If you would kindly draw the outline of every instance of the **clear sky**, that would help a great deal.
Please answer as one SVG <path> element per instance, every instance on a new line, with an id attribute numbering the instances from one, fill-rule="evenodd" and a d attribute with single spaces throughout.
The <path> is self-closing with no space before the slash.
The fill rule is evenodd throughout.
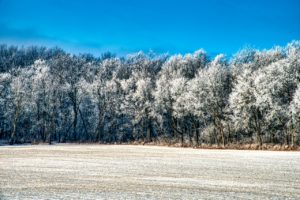
<path id="1" fill-rule="evenodd" d="M 141 50 L 146 51 L 152 50 L 158 52 L 181 53 L 192 52 L 202 47 L 209 53 L 213 54 L 222 52 L 231 55 L 247 44 L 261 49 L 269 48 L 275 45 L 284 45 L 291 40 L 300 39 L 300 0 L 147 0 L 23 0 L 0 0 L 0 43 L 5 43 L 19 45 L 32 45 L 59 46 L 72 53 L 87 52 L 98 54 L 105 51 L 111 51 L 120 55 Z"/>

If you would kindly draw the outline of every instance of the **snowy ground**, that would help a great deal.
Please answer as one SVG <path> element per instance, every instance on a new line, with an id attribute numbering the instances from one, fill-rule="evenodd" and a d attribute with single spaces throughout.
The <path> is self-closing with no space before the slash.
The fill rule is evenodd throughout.
<path id="1" fill-rule="evenodd" d="M 123 199 L 271 199 L 300 199 L 300 152 L 249 151 L 225 150 L 202 150 L 178 148 L 120 145 L 39 145 L 35 146 L 0 146 L 0 199 Z"/>

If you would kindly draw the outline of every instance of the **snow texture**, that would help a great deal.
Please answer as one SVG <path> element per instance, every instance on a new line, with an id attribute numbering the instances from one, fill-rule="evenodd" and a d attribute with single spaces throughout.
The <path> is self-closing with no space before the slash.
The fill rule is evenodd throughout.
<path id="1" fill-rule="evenodd" d="M 65 145 L 11 146 L 0 146 L 0 198 L 5 200 L 14 199 L 103 199 L 300 199 L 300 152 L 252 151 L 226 150 L 206 150 L 162 147 L 119 145 Z"/>

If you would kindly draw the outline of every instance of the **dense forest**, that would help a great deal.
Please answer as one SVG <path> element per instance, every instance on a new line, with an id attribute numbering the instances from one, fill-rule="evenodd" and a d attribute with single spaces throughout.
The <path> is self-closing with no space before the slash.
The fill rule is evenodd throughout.
<path id="1" fill-rule="evenodd" d="M 11 144 L 29 142 L 93 142 L 102 143 L 155 142 L 163 141 L 169 144 L 177 143 L 186 146 L 215 145 L 224 146 L 232 144 L 256 144 L 260 147 L 264 144 L 276 144 L 293 146 L 300 144 L 300 41 L 294 41 L 283 47 L 277 47 L 267 50 L 258 50 L 251 48 L 244 48 L 228 59 L 222 53 L 212 58 L 202 49 L 190 54 L 170 56 L 166 54 L 145 53 L 141 52 L 123 57 L 118 57 L 108 52 L 99 57 L 88 54 L 72 55 L 59 48 L 31 47 L 22 48 L 0 44 L 0 140 L 7 140 Z"/>

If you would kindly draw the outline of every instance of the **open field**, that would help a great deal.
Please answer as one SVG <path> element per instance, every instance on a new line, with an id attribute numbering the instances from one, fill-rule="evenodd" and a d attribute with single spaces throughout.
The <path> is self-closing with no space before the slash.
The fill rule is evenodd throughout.
<path id="1" fill-rule="evenodd" d="M 34 146 L 0 146 L 0 199 L 127 199 L 264 199 L 300 199 L 300 152 L 252 151 L 224 150 L 206 150 L 162 147 L 119 145 L 38 145 Z"/>

